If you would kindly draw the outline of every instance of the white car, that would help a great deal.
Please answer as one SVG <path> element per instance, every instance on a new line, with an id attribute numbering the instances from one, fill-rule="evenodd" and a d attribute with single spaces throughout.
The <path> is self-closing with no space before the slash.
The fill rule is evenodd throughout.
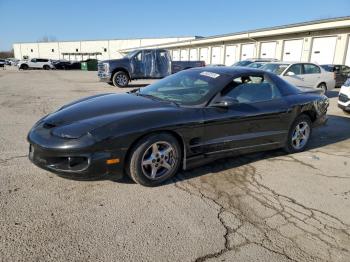
<path id="1" fill-rule="evenodd" d="M 338 107 L 342 109 L 346 112 L 349 112 L 350 114 L 350 78 L 348 78 L 344 84 L 342 86 L 339 93 L 338 102 Z"/>
<path id="2" fill-rule="evenodd" d="M 20 61 L 17 66 L 20 69 L 26 70 L 31 68 L 48 70 L 53 69 L 55 68 L 51 60 L 47 59 L 38 58 L 34 58 L 26 61 Z"/>
<path id="3" fill-rule="evenodd" d="M 300 87 L 315 88 L 321 88 L 326 92 L 327 90 L 331 90 L 335 88 L 335 74 L 331 72 L 328 72 L 318 65 L 313 63 L 299 62 L 294 63 L 290 62 L 271 62 L 273 63 L 268 63 L 261 67 L 260 69 L 275 73 L 290 83 Z"/>

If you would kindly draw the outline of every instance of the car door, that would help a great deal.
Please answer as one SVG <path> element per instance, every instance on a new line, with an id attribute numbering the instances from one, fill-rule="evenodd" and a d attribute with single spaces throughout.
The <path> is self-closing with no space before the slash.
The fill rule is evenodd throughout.
<path id="1" fill-rule="evenodd" d="M 38 64 L 37 59 L 34 58 L 30 60 L 28 64 L 29 64 L 29 67 L 33 68 L 37 68 L 38 66 Z"/>
<path id="2" fill-rule="evenodd" d="M 132 71 L 132 77 L 135 78 L 143 78 L 144 76 L 144 71 L 142 61 L 143 52 L 141 51 L 140 51 L 137 53 L 132 57 L 130 62 Z"/>
<path id="3" fill-rule="evenodd" d="M 281 95 L 278 88 L 267 75 L 248 75 L 234 79 L 233 86 L 227 91 L 223 90 L 216 99 L 229 99 L 237 102 L 226 108 L 222 108 L 213 106 L 208 106 L 204 111 L 204 133 L 203 150 L 205 153 L 212 154 L 228 151 L 257 149 L 262 147 L 277 146 L 283 142 L 288 132 L 288 119 L 287 115 L 289 113 L 287 104 Z M 248 82 L 244 79 L 250 79 Z"/>
<path id="4" fill-rule="evenodd" d="M 341 85 L 347 80 L 350 75 L 350 67 L 343 65 L 342 67 L 341 65 L 340 78 L 340 85 Z"/>
<path id="5" fill-rule="evenodd" d="M 311 87 L 309 88 L 315 87 L 321 82 L 322 78 L 321 70 L 320 67 L 314 64 L 310 63 L 304 63 L 303 65 L 303 69 L 304 75 L 303 73 L 304 85 L 306 87 Z"/>
<path id="6" fill-rule="evenodd" d="M 288 82 L 297 86 L 305 87 L 305 85 L 303 73 L 303 67 L 301 63 L 297 63 L 299 64 L 292 64 L 284 73 L 282 77 Z"/>

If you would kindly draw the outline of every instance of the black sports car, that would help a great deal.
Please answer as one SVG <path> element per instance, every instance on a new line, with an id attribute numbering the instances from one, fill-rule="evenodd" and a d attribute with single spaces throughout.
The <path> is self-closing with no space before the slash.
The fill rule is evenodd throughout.
<path id="1" fill-rule="evenodd" d="M 57 111 L 39 120 L 29 132 L 28 139 L 30 146 L 29 158 L 38 166 L 62 175 L 84 178 L 88 176 L 101 176 L 109 174 L 120 177 L 126 172 L 135 182 L 148 186 L 154 186 L 173 176 L 179 168 L 187 169 L 210 159 L 227 156 L 277 148 L 282 148 L 291 153 L 304 150 L 308 143 L 313 127 L 325 123 L 328 104 L 328 98 L 321 94 L 319 90 L 303 90 L 287 83 L 278 76 L 261 70 L 237 67 L 206 67 L 186 70 L 170 76 L 146 87 L 123 94 L 102 94 L 85 98 L 64 106 Z"/>

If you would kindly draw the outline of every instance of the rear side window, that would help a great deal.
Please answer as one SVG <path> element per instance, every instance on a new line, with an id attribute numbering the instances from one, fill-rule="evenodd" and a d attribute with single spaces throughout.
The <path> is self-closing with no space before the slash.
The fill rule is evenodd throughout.
<path id="1" fill-rule="evenodd" d="M 311 64 L 306 64 L 302 65 L 304 66 L 304 74 L 317 74 L 321 72 L 319 67 L 315 65 Z"/>
<path id="2" fill-rule="evenodd" d="M 253 103 L 267 101 L 279 98 L 281 97 L 279 90 L 273 82 L 272 80 L 267 77 L 261 76 L 244 76 L 234 79 L 231 88 L 222 95 L 227 96 L 237 100 L 240 103 Z"/>
<path id="3" fill-rule="evenodd" d="M 48 62 L 48 59 L 37 59 L 37 62 Z"/>
<path id="4" fill-rule="evenodd" d="M 302 64 L 295 64 L 291 66 L 286 73 L 291 72 L 292 72 L 296 75 L 301 75 L 303 72 Z"/>

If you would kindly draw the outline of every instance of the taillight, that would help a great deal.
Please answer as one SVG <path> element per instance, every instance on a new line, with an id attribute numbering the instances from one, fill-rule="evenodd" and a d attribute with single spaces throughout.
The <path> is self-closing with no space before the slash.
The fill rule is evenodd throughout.
<path id="1" fill-rule="evenodd" d="M 334 79 L 335 81 L 336 79 L 336 73 L 335 72 L 333 73 Z"/>

